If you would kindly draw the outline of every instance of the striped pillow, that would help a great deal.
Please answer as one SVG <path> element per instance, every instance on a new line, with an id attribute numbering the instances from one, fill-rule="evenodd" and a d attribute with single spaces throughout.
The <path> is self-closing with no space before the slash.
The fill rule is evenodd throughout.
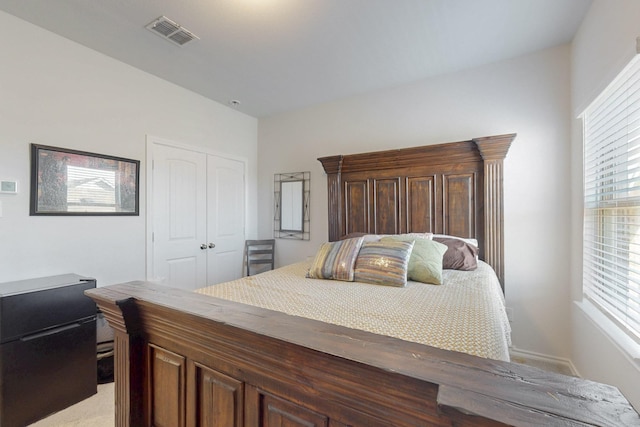
<path id="1" fill-rule="evenodd" d="M 417 281 L 430 284 L 440 285 L 443 281 L 443 256 L 447 250 L 447 245 L 428 239 L 417 239 L 413 240 L 409 237 L 398 235 L 400 236 L 386 237 L 380 241 L 414 241 L 414 246 L 410 258 L 407 272 L 409 280 Z M 461 240 L 460 243 L 465 244 Z"/>
<path id="2" fill-rule="evenodd" d="M 414 242 L 390 241 L 379 241 L 375 242 L 367 242 L 363 244 L 355 264 L 355 281 L 368 283 L 401 287 L 405 286 L 407 281 L 407 272 L 409 261 L 414 244 Z"/>
<path id="3" fill-rule="evenodd" d="M 339 241 L 323 243 L 317 252 L 313 262 L 306 277 L 318 279 L 326 279 L 346 281 L 354 281 L 354 265 L 363 241 L 362 237 Z"/>

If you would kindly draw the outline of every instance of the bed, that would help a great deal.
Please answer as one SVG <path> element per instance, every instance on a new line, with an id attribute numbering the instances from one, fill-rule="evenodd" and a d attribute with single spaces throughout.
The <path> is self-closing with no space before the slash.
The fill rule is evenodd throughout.
<path id="1" fill-rule="evenodd" d="M 497 360 L 509 361 L 510 327 L 505 312 L 500 286 L 490 265 L 480 261 L 474 271 L 443 270 L 443 285 L 434 285 L 410 280 L 402 287 L 387 286 L 367 283 L 306 278 L 311 262 L 305 261 L 253 276 L 200 289 L 195 291 L 202 294 L 264 308 L 302 317 L 445 349 Z"/>
<path id="2" fill-rule="evenodd" d="M 640 416 L 615 387 L 506 362 L 504 355 L 476 355 L 432 346 L 400 336 L 387 335 L 322 318 L 310 318 L 273 309 L 217 297 L 165 287 L 145 282 L 131 282 L 87 291 L 115 330 L 116 426 L 437 426 L 540 425 L 640 425 Z M 509 285 L 504 282 L 502 179 L 503 161 L 515 134 L 405 149 L 319 158 L 328 177 L 328 244 L 355 233 L 378 234 L 438 233 L 478 239 L 480 265 L 492 268 L 503 290 L 494 285 L 499 295 Z M 299 273 L 309 268 L 303 264 L 289 267 Z M 244 287 L 227 285 L 232 293 Z"/>

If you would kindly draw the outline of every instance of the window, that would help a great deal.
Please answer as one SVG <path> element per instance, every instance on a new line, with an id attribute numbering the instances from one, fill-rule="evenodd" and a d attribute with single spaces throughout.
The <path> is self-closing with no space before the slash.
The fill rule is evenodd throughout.
<path id="1" fill-rule="evenodd" d="M 590 300 L 630 336 L 640 343 L 640 61 L 637 56 L 587 109 L 582 116 L 584 128 L 584 239 L 583 286 L 584 296 Z"/>

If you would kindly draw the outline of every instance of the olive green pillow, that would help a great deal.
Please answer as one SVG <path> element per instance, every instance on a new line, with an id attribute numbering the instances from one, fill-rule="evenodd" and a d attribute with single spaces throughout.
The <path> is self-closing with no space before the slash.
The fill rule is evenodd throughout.
<path id="1" fill-rule="evenodd" d="M 414 246 L 410 256 L 407 274 L 409 280 L 438 285 L 442 284 L 443 257 L 448 248 L 446 245 L 432 240 L 398 235 L 400 236 L 391 236 L 382 238 L 381 241 L 415 241 Z"/>

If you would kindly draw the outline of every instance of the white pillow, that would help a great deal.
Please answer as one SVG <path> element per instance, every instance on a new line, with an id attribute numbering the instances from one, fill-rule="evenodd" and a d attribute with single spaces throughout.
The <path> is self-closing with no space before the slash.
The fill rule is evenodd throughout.
<path id="1" fill-rule="evenodd" d="M 433 237 L 433 233 L 427 232 L 422 233 L 415 233 L 393 234 L 370 234 L 364 235 L 364 241 L 366 242 L 379 241 L 383 238 L 388 237 L 405 237 L 414 239 L 418 238 L 432 240 Z"/>

